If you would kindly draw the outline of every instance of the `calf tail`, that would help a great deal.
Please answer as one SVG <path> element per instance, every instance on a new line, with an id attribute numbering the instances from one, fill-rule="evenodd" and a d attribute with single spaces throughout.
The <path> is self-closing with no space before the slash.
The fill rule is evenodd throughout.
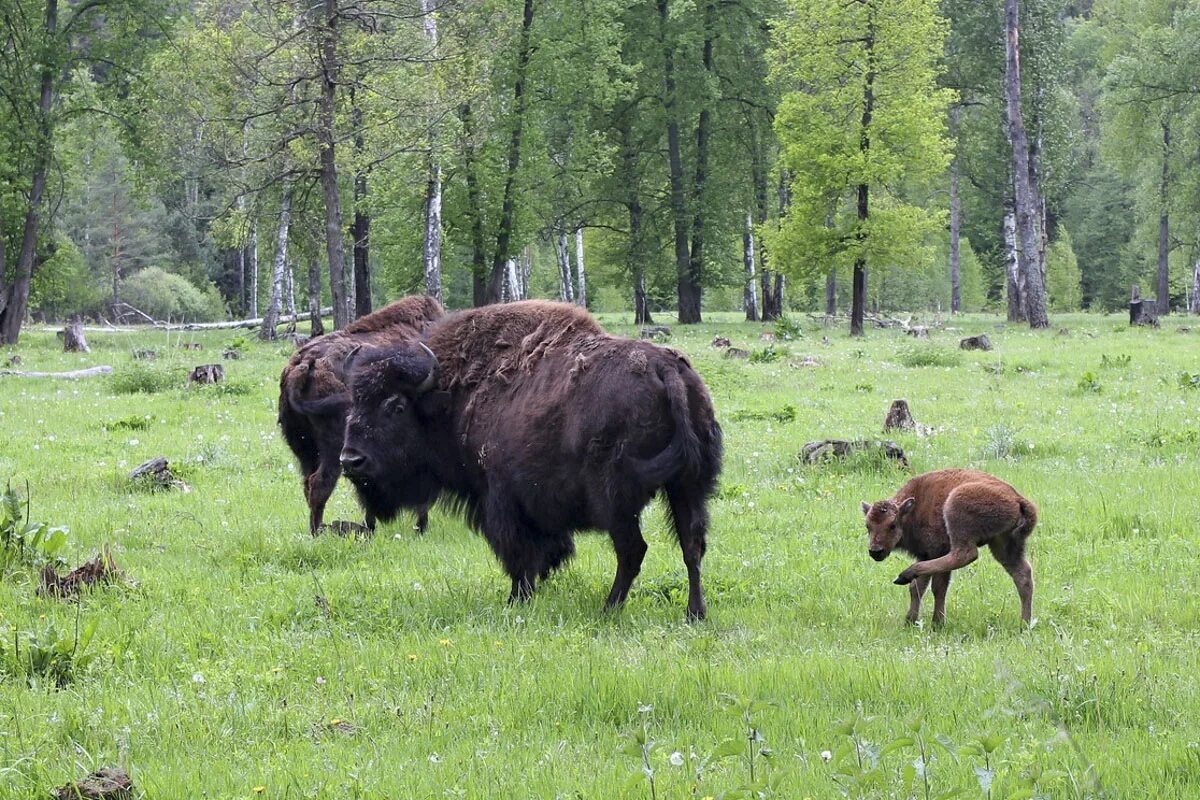
<path id="1" fill-rule="evenodd" d="M 1018 502 L 1020 508 L 1021 518 L 1015 531 L 1021 538 L 1027 538 L 1032 532 L 1038 520 L 1038 513 L 1036 505 L 1030 501 L 1024 498 L 1020 498 Z"/>

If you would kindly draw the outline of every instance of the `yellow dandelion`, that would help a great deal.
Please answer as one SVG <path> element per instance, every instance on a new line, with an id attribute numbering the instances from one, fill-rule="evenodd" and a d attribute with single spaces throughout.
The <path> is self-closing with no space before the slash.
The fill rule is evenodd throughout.
<path id="1" fill-rule="evenodd" d="M 418 659 L 418 655 L 416 654 L 410 654 L 409 653 L 408 658 L 410 662 L 414 662 Z"/>
<path id="2" fill-rule="evenodd" d="M 266 786 L 257 786 L 252 788 L 255 794 L 260 794 L 265 792 Z"/>
<path id="3" fill-rule="evenodd" d="M 341 724 L 342 720 L 338 718 L 333 718 L 335 719 L 331 719 L 329 724 L 332 726 L 336 726 Z"/>
<path id="4" fill-rule="evenodd" d="M 452 645 L 451 644 L 451 640 L 449 639 L 440 639 L 439 644 L 444 647 Z"/>
<path id="5" fill-rule="evenodd" d="M 503 642 L 496 640 L 494 643 L 495 647 L 499 648 L 503 646 Z"/>
<path id="6" fill-rule="evenodd" d="M 273 668 L 272 667 L 271 672 L 274 674 L 278 674 L 282 672 L 284 668 L 278 666 Z"/>

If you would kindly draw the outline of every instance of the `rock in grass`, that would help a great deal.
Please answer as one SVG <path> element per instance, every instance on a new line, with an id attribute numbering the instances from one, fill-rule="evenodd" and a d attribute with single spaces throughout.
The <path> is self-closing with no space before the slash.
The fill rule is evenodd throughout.
<path id="1" fill-rule="evenodd" d="M 53 790 L 53 796 L 58 800 L 133 800 L 133 785 L 129 775 L 119 768 L 102 768 L 79 781 L 66 784 Z"/>
<path id="2" fill-rule="evenodd" d="M 809 442 L 802 447 L 799 458 L 807 464 L 821 464 L 833 459 L 842 459 L 858 453 L 878 453 L 888 459 L 894 460 L 905 467 L 910 466 L 902 448 L 892 440 L 850 440 L 828 439 Z"/>
<path id="3" fill-rule="evenodd" d="M 129 481 L 139 488 L 162 489 L 174 488 L 186 492 L 190 491 L 190 487 L 182 481 L 176 478 L 169 468 L 169 461 L 164 457 L 158 457 L 149 460 L 140 465 L 129 474 Z"/>
<path id="4" fill-rule="evenodd" d="M 730 347 L 725 350 L 724 357 L 732 359 L 749 359 L 749 352 L 740 348 Z"/>
<path id="5" fill-rule="evenodd" d="M 672 335 L 672 331 L 669 326 L 661 325 L 651 325 L 642 327 L 639 333 L 639 337 L 644 340 L 653 340 L 663 338 L 668 338 Z"/>

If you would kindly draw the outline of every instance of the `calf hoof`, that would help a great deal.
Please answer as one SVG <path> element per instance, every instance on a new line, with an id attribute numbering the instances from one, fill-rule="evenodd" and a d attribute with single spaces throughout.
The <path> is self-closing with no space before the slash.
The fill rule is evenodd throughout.
<path id="1" fill-rule="evenodd" d="M 919 621 L 919 615 L 910 613 L 905 615 L 905 620 L 906 624 L 911 625 L 917 625 Z"/>
<path id="2" fill-rule="evenodd" d="M 902 573 L 894 580 L 894 584 L 899 585 L 907 585 L 912 582 L 915 578 L 907 573 L 907 571 Z"/>
<path id="3" fill-rule="evenodd" d="M 689 606 L 687 613 L 687 621 L 690 623 L 696 623 L 703 622 L 706 618 L 707 612 L 706 605 L 702 603 L 696 606 Z"/>

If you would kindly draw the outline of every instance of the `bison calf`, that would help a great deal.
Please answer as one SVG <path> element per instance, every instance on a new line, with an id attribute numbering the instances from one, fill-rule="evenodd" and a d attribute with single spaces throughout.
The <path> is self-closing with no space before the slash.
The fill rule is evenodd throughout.
<path id="1" fill-rule="evenodd" d="M 890 499 L 862 505 L 869 537 L 869 555 L 881 562 L 897 547 L 919 559 L 901 573 L 894 583 L 910 586 L 911 602 L 907 620 L 912 623 L 918 620 L 922 596 L 931 581 L 935 600 L 934 624 L 945 622 L 945 599 L 952 572 L 976 560 L 979 547 L 986 545 L 1013 579 L 1021 601 L 1023 621 L 1031 621 L 1033 582 L 1031 565 L 1025 557 L 1026 542 L 1037 521 L 1037 507 L 1004 481 L 980 471 L 950 469 L 926 473 L 910 480 Z"/>

